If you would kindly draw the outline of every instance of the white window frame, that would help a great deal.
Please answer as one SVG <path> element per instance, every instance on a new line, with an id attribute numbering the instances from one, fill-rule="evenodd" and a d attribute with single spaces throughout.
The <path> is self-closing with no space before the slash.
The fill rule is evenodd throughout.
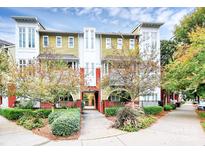
<path id="1" fill-rule="evenodd" d="M 63 36 L 56 36 L 56 46 L 57 48 L 61 48 L 62 46 L 62 40 L 63 42 L 62 37 Z M 58 45 L 58 38 L 62 39 L 61 40 L 60 45 Z"/>
<path id="2" fill-rule="evenodd" d="M 36 48 L 35 47 L 35 28 L 30 28 L 32 27 L 28 28 L 28 48 Z M 29 43 L 31 46 L 29 47 Z"/>
<path id="3" fill-rule="evenodd" d="M 19 39 L 18 37 L 19 41 L 18 39 L 18 44 L 19 48 L 26 48 L 26 28 L 24 27 L 20 27 L 19 26 L 18 31 Z M 21 39 L 21 43 L 20 41 Z"/>
<path id="4" fill-rule="evenodd" d="M 94 78 L 95 74 L 95 63 L 91 63 L 91 76 L 93 76 Z"/>
<path id="5" fill-rule="evenodd" d="M 103 71 L 104 75 L 108 75 L 109 71 L 109 63 L 105 62 L 104 64 Z"/>
<path id="6" fill-rule="evenodd" d="M 96 40 L 95 29 L 93 28 L 84 28 L 84 48 L 85 50 L 94 51 L 96 46 Z"/>
<path id="7" fill-rule="evenodd" d="M 49 36 L 47 35 L 43 35 L 43 46 L 44 48 L 48 47 L 49 45 Z M 47 46 L 46 46 L 44 42 L 45 38 L 47 38 Z"/>
<path id="8" fill-rule="evenodd" d="M 111 38 L 106 38 L 106 49 L 111 49 L 112 43 L 112 42 Z"/>
<path id="9" fill-rule="evenodd" d="M 135 49 L 135 39 L 129 39 L 129 49 Z"/>
<path id="10" fill-rule="evenodd" d="M 70 48 L 74 48 L 74 44 L 75 40 L 74 41 L 74 36 L 68 36 L 68 47 Z M 73 41 L 72 46 L 70 46 L 70 40 L 72 37 Z"/>
<path id="11" fill-rule="evenodd" d="M 117 49 L 122 49 L 123 43 L 123 39 L 121 38 L 117 38 Z M 121 41 L 121 45 L 120 43 Z"/>
<path id="12" fill-rule="evenodd" d="M 90 29 L 90 49 L 93 50 L 95 49 L 95 30 L 94 29 Z"/>
<path id="13" fill-rule="evenodd" d="M 151 49 L 152 51 L 156 51 L 157 49 L 157 32 L 151 32 Z"/>

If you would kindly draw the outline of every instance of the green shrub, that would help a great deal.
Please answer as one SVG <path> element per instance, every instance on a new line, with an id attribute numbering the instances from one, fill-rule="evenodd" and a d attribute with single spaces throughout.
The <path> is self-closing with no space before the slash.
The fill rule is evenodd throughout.
<path id="1" fill-rule="evenodd" d="M 44 123 L 42 118 L 35 117 L 31 115 L 25 115 L 21 117 L 17 122 L 18 125 L 21 125 L 25 128 L 31 130 L 35 128 L 39 128 L 44 126 Z"/>
<path id="2" fill-rule="evenodd" d="M 54 111 L 56 112 L 51 112 L 53 113 L 49 114 L 48 118 L 48 122 L 49 124 L 53 123 L 53 121 L 65 113 L 61 111 L 62 112 L 58 111 Z"/>
<path id="3" fill-rule="evenodd" d="M 53 111 L 49 109 L 38 109 L 34 111 L 35 116 L 41 118 L 48 118 L 49 114 Z"/>
<path id="4" fill-rule="evenodd" d="M 133 131 L 138 130 L 138 120 L 137 118 L 143 115 L 144 115 L 143 109 L 142 111 L 139 107 L 139 109 L 133 109 L 129 107 L 125 107 L 121 109 L 120 109 L 117 114 L 115 124 L 114 122 L 114 127 L 122 130 L 129 131 Z"/>
<path id="5" fill-rule="evenodd" d="M 58 109 L 53 112 L 50 113 L 48 117 L 48 121 L 50 125 L 55 119 L 56 119 L 62 115 L 65 114 L 78 114 L 79 117 L 80 115 L 80 109 L 76 108 L 70 108 L 66 109 Z"/>
<path id="6" fill-rule="evenodd" d="M 170 105 L 174 111 L 176 108 L 176 104 L 170 104 Z"/>
<path id="7" fill-rule="evenodd" d="M 20 101 L 20 102 L 16 104 L 16 107 L 23 109 L 33 109 L 33 108 L 36 103 L 32 100 L 22 100 L 24 101 Z"/>
<path id="8" fill-rule="evenodd" d="M 145 109 L 144 110 L 145 114 L 150 115 L 156 115 L 160 113 L 161 111 L 162 113 L 163 108 L 160 106 L 147 106 L 143 108 Z"/>
<path id="9" fill-rule="evenodd" d="M 164 108 L 165 111 L 168 111 L 172 110 L 172 106 L 170 105 L 165 105 Z"/>
<path id="10" fill-rule="evenodd" d="M 199 112 L 198 114 L 200 118 L 205 118 L 205 112 Z"/>
<path id="11" fill-rule="evenodd" d="M 6 109 L 0 109 L 1 110 L 0 114 L 6 118 L 10 120 L 17 120 L 23 116 L 23 115 L 27 113 L 32 114 L 32 110 L 28 109 L 20 109 L 12 108 L 8 108 Z"/>
<path id="12" fill-rule="evenodd" d="M 110 108 L 105 108 L 105 116 L 116 116 L 119 110 L 120 109 L 123 107 L 108 107 Z"/>
<path id="13" fill-rule="evenodd" d="M 155 119 L 157 118 L 155 118 L 151 116 L 143 116 L 139 118 L 138 119 L 139 124 L 138 122 L 138 128 L 143 129 L 148 127 L 157 120 Z"/>
<path id="14" fill-rule="evenodd" d="M 71 134 L 80 130 L 80 113 L 76 112 L 72 112 L 68 113 L 64 112 L 63 113 L 61 116 L 54 120 L 52 124 L 51 125 L 51 130 L 54 135 L 61 136 L 66 136 L 71 135 Z"/>

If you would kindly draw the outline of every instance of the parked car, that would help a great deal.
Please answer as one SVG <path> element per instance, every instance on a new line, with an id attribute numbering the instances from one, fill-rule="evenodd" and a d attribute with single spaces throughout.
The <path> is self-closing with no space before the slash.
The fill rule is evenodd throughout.
<path id="1" fill-rule="evenodd" d="M 197 109 L 200 110 L 205 110 L 205 101 L 203 100 L 202 102 L 201 100 L 197 106 Z"/>

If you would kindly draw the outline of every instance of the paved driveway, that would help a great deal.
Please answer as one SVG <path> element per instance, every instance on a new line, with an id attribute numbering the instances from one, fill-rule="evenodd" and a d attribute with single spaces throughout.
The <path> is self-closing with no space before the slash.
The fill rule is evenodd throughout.
<path id="1" fill-rule="evenodd" d="M 177 145 L 181 146 L 184 145 L 188 146 L 197 145 L 205 145 L 205 132 L 203 131 L 195 112 L 191 104 L 186 104 L 176 110 L 171 112 L 167 115 L 158 120 L 155 124 L 148 128 L 138 132 L 130 133 L 126 133 L 109 127 L 111 122 L 106 119 L 102 114 L 95 111 L 86 111 L 84 115 L 83 126 L 79 140 L 67 141 L 49 141 L 46 139 L 33 134 L 26 130 L 12 123 L 1 117 L 0 118 L 0 145 L 38 145 L 51 146 L 55 145 L 70 146 L 103 145 L 111 146 L 128 145 Z"/>

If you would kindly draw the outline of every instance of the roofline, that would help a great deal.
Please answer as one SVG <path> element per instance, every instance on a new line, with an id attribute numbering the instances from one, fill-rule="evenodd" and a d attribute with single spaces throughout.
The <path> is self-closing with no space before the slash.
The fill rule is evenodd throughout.
<path id="1" fill-rule="evenodd" d="M 83 34 L 83 32 L 73 32 L 59 31 L 44 30 L 39 30 L 40 33 L 45 33 L 56 34 L 54 33 L 61 34 Z M 135 34 L 129 33 L 115 33 L 109 32 L 111 33 L 107 32 L 108 33 L 104 32 L 96 32 L 96 34 L 101 35 L 108 35 L 121 36 L 119 35 L 128 36 L 137 36 Z"/>
<path id="2" fill-rule="evenodd" d="M 157 28 L 161 27 L 164 23 L 160 22 L 156 23 L 158 22 L 142 22 L 139 24 L 134 28 L 133 29 L 131 32 L 133 33 L 137 28 L 142 27 L 152 27 Z"/>
<path id="3" fill-rule="evenodd" d="M 33 16 L 12 16 L 11 18 L 15 20 L 16 21 L 21 19 L 34 20 L 34 22 L 38 23 L 43 29 L 46 29 L 39 21 L 37 17 Z"/>

